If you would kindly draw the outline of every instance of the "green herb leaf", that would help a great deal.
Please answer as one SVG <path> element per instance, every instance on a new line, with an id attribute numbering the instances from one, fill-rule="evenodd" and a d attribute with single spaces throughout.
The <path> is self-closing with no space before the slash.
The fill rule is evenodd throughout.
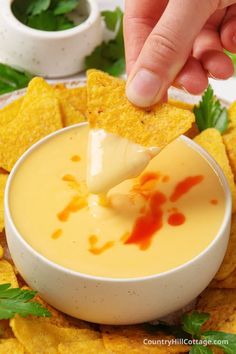
<path id="1" fill-rule="evenodd" d="M 53 13 L 49 11 L 45 12 L 43 12 L 38 15 L 33 16 L 29 16 L 27 23 L 28 26 L 35 29 L 47 31 L 55 31 L 57 27 L 57 20 Z"/>
<path id="2" fill-rule="evenodd" d="M 190 354 L 213 354 L 213 353 L 212 349 L 206 346 L 200 345 L 193 345 L 190 350 L 189 353 Z"/>
<path id="3" fill-rule="evenodd" d="M 101 14 L 103 17 L 107 28 L 112 31 L 114 32 L 116 30 L 117 26 L 122 19 L 123 17 L 123 13 L 119 7 L 118 7 L 113 11 L 102 11 Z"/>
<path id="4" fill-rule="evenodd" d="M 234 54 L 230 52 L 225 50 L 225 52 L 232 60 L 234 64 L 235 66 L 236 64 L 236 54 Z"/>
<path id="5" fill-rule="evenodd" d="M 26 72 L 22 72 L 11 67 L 7 65 L 3 64 L 0 63 L 0 94 L 3 94 L 26 87 L 30 81 L 33 77 L 34 76 Z"/>
<path id="6" fill-rule="evenodd" d="M 194 113 L 196 118 L 196 122 L 198 127 L 200 131 L 202 131 L 208 128 L 214 128 L 218 130 L 222 133 L 227 130 L 228 126 L 228 114 L 226 108 L 222 107 L 220 101 L 214 96 L 214 92 L 211 86 L 209 85 L 203 96 L 201 101 L 200 101 L 199 105 L 194 107 Z"/>
<path id="7" fill-rule="evenodd" d="M 33 299 L 36 293 L 36 292 L 29 290 L 23 290 L 19 288 L 11 288 L 9 284 L 2 284 L 0 287 L 0 319 L 9 319 L 13 317 L 17 314 L 21 315 L 23 317 L 30 315 L 45 317 L 50 317 L 51 315 L 49 311 L 40 304 L 36 302 L 29 302 L 29 300 Z"/>
<path id="8" fill-rule="evenodd" d="M 185 314 L 182 319 L 182 327 L 184 331 L 190 334 L 195 338 L 200 338 L 201 336 L 201 328 L 204 323 L 210 318 L 210 315 L 207 313 L 200 313 L 195 311 L 189 314 Z"/>
<path id="9" fill-rule="evenodd" d="M 28 7 L 27 12 L 28 15 L 38 15 L 45 11 L 49 8 L 51 1 L 52 0 L 34 0 L 33 2 L 32 0 Z"/>
<path id="10" fill-rule="evenodd" d="M 112 75 L 117 76 L 121 75 L 125 70 L 125 52 L 124 48 L 123 27 L 123 12 L 118 8 L 113 11 L 109 11 L 109 17 L 108 26 L 116 29 L 116 34 L 115 38 L 107 42 L 104 42 L 93 51 L 91 55 L 86 58 L 85 63 L 86 69 L 92 68 L 96 68 L 107 72 Z M 111 15 L 114 14 L 114 17 Z"/>
<path id="11" fill-rule="evenodd" d="M 224 333 L 225 332 L 215 331 L 209 331 L 202 333 L 202 337 L 208 341 L 212 343 L 208 345 L 213 345 L 219 347 L 224 350 L 225 353 L 228 354 L 235 354 L 236 352 L 236 334 Z"/>
<path id="12" fill-rule="evenodd" d="M 74 10 L 78 6 L 79 0 L 59 0 L 56 5 L 53 11 L 54 15 L 59 15 L 66 14 Z"/>

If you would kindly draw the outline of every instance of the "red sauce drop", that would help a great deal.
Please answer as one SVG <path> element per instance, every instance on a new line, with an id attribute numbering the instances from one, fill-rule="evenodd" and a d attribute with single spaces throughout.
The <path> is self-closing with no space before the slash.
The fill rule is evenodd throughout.
<path id="1" fill-rule="evenodd" d="M 178 226 L 182 225 L 185 221 L 186 219 L 184 215 L 181 213 L 177 212 L 172 214 L 171 214 L 168 219 L 168 224 L 172 226 Z"/>
<path id="2" fill-rule="evenodd" d="M 178 200 L 184 195 L 188 192 L 195 186 L 202 182 L 204 178 L 204 177 L 200 175 L 198 176 L 192 176 L 188 177 L 182 181 L 177 184 L 173 193 L 170 198 L 170 199 L 172 202 L 176 202 Z"/>
<path id="3" fill-rule="evenodd" d="M 137 219 L 133 229 L 130 236 L 125 242 L 125 244 L 138 244 L 141 249 L 145 249 L 150 245 L 151 239 L 154 233 L 161 229 L 163 225 L 163 213 L 162 206 L 167 200 L 164 194 L 160 192 L 155 192 L 150 199 L 149 207 L 146 213 L 142 215 Z"/>
<path id="4" fill-rule="evenodd" d="M 143 174 L 140 179 L 140 185 L 143 185 L 150 181 L 154 180 L 158 180 L 160 176 L 159 175 L 158 173 L 154 172 L 148 172 L 144 174 Z"/>
<path id="5" fill-rule="evenodd" d="M 164 183 L 168 183 L 170 179 L 170 177 L 166 175 L 167 176 L 163 176 L 162 181 Z"/>
<path id="6" fill-rule="evenodd" d="M 218 204 L 218 200 L 214 199 L 213 199 L 209 202 L 213 205 L 217 205 Z"/>

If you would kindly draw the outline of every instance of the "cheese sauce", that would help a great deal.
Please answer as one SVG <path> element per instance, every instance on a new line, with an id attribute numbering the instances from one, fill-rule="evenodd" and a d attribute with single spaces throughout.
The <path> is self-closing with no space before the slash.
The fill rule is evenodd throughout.
<path id="1" fill-rule="evenodd" d="M 73 128 L 53 137 L 33 151 L 22 164 L 13 179 L 10 194 L 10 210 L 16 226 L 24 239 L 37 251 L 52 261 L 67 268 L 87 274 L 104 277 L 125 278 L 144 276 L 160 273 L 181 265 L 199 254 L 211 243 L 220 228 L 225 211 L 225 198 L 223 188 L 215 171 L 209 166 L 208 162 L 186 143 L 179 139 L 173 142 L 152 159 L 145 171 L 138 177 L 121 183 L 109 191 L 107 196 L 90 194 L 86 184 L 87 163 L 88 127 L 82 126 Z M 110 155 L 110 169 L 117 163 Z M 121 152 L 120 163 L 124 160 Z"/>

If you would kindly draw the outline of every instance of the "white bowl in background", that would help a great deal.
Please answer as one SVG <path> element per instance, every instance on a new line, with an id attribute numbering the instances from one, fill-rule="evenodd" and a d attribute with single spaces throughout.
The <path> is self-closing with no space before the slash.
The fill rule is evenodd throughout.
<path id="1" fill-rule="evenodd" d="M 218 175 L 225 193 L 226 208 L 220 229 L 211 243 L 204 251 L 190 261 L 174 269 L 160 274 L 143 277 L 127 279 L 108 278 L 86 275 L 63 267 L 49 260 L 35 250 L 24 240 L 13 221 L 9 204 L 9 196 L 11 192 L 11 185 L 15 175 L 25 159 L 38 147 L 54 137 L 66 131 L 76 129 L 87 122 L 78 125 L 66 128 L 51 134 L 34 145 L 19 159 L 9 176 L 5 192 L 5 226 L 8 245 L 12 258 L 18 270 L 29 286 L 38 291 L 41 296 L 50 304 L 61 311 L 78 318 L 92 322 L 118 325 L 139 323 L 153 320 L 167 315 L 187 305 L 193 300 L 205 289 L 216 273 L 221 264 L 226 251 L 230 231 L 231 209 L 231 195 L 227 181 L 222 171 L 213 158 L 203 149 L 193 141 L 185 137 L 181 137 L 182 140 L 206 159 Z"/>
<path id="2" fill-rule="evenodd" d="M 87 17 L 85 21 L 74 28 L 62 31 L 53 32 L 43 31 L 31 28 L 21 23 L 12 13 L 11 6 L 14 0 L 1 0 L 0 23 L 0 62 L 25 70 L 34 74 L 50 78 L 64 77 L 75 74 L 84 69 L 84 58 L 88 55 L 102 42 L 102 35 L 103 29 L 101 16 L 96 0 L 80 0 L 78 7 Z"/>

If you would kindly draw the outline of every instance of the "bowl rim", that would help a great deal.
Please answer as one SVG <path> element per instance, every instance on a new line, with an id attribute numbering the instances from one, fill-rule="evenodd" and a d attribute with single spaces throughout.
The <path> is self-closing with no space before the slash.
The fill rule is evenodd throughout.
<path id="1" fill-rule="evenodd" d="M 9 199 L 12 180 L 14 179 L 15 175 L 22 164 L 32 152 L 49 140 L 65 132 L 79 128 L 88 125 L 87 121 L 67 127 L 65 127 L 52 133 L 41 139 L 29 148 L 19 159 L 14 166 L 8 177 L 5 189 L 4 200 L 4 205 L 5 219 L 14 233 L 14 237 L 17 237 L 18 239 L 31 254 L 49 267 L 68 275 L 93 281 L 105 282 L 126 283 L 130 282 L 131 283 L 147 281 L 160 278 L 171 275 L 191 266 L 205 256 L 209 251 L 219 240 L 222 236 L 227 228 L 231 220 L 232 204 L 232 198 L 229 185 L 223 171 L 213 157 L 205 150 L 193 140 L 185 136 L 181 135 L 178 139 L 180 139 L 197 152 L 204 158 L 205 158 L 216 173 L 223 188 L 225 196 L 225 210 L 221 225 L 216 235 L 207 247 L 193 258 L 179 266 L 163 272 L 146 276 L 127 278 L 117 278 L 89 275 L 91 274 L 82 273 L 60 265 L 49 259 L 33 248 L 23 237 L 18 230 L 11 215 Z M 6 233 L 6 237 L 8 240 L 7 231 Z"/>
<path id="2" fill-rule="evenodd" d="M 45 39 L 45 40 L 62 39 L 76 35 L 82 33 L 86 31 L 96 22 L 100 15 L 98 4 L 95 0 L 86 0 L 90 8 L 88 16 L 85 21 L 78 25 L 73 28 L 65 30 L 57 31 L 46 31 L 32 28 L 24 24 L 18 20 L 15 16 L 12 11 L 12 3 L 16 0 L 5 0 L 5 3 L 1 5 L 5 5 L 5 9 L 7 16 L 8 21 L 13 25 L 17 26 L 17 30 L 24 34 L 33 35 L 38 38 Z M 2 11 L 4 11 L 4 7 L 3 9 Z"/>

